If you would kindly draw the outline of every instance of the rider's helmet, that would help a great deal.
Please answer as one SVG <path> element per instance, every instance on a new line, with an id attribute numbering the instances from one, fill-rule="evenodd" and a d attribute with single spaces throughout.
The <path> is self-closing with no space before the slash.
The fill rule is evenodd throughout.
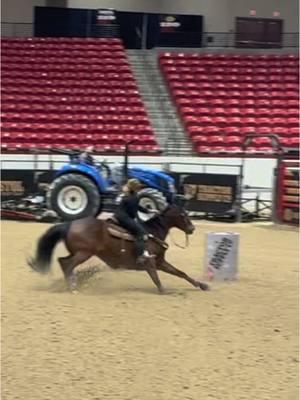
<path id="1" fill-rule="evenodd" d="M 137 179 L 129 179 L 126 184 L 126 186 L 129 192 L 138 192 L 139 190 L 143 188 L 143 184 Z"/>

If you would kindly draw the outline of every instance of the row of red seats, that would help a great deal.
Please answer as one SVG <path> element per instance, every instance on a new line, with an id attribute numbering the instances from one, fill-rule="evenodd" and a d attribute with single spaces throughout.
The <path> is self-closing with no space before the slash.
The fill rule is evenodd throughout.
<path id="1" fill-rule="evenodd" d="M 89 92 L 90 93 L 94 93 L 99 97 L 103 97 L 107 96 L 111 97 L 116 96 L 120 96 L 140 98 L 138 90 L 135 88 L 107 87 L 105 88 L 97 88 L 93 89 L 88 87 L 85 92 L 86 96 L 90 96 Z M 11 92 L 16 91 L 16 87 L 3 87 L 2 90 L 3 93 L 2 98 L 3 100 L 14 101 L 20 101 L 20 95 Z M 73 91 L 70 88 L 52 89 L 48 87 L 40 94 L 43 100 L 44 96 L 49 97 L 46 92 L 50 90 L 50 93 L 54 96 L 58 96 L 61 92 L 63 93 L 70 92 L 72 95 Z M 22 88 L 22 90 L 27 91 L 29 87 Z M 40 90 L 36 89 L 35 93 L 40 92 Z M 78 88 L 74 88 L 74 93 L 75 93 Z M 82 88 L 79 93 L 82 93 Z M 31 100 L 31 95 L 28 99 Z M 71 99 L 75 96 L 71 96 Z"/>
<path id="2" fill-rule="evenodd" d="M 43 48 L 32 48 L 12 49 L 3 49 L 3 54 L 7 57 L 12 57 L 16 56 L 21 57 L 52 57 L 56 56 L 63 57 L 107 57 L 113 56 L 114 57 L 119 56 L 122 58 L 125 56 L 124 49 L 117 46 L 101 46 L 83 47 L 79 49 L 78 46 L 71 47 L 69 46 L 55 46 L 52 48 L 45 47 Z"/>
<path id="3" fill-rule="evenodd" d="M 217 155 L 230 156 L 234 156 L 238 157 L 244 155 L 256 157 L 261 156 L 261 157 L 270 156 L 276 154 L 277 150 L 270 144 L 268 145 L 257 145 L 257 147 L 253 146 L 249 146 L 243 150 L 242 147 L 238 146 L 207 146 L 204 145 L 194 146 L 196 152 L 200 155 L 204 155 L 213 156 Z"/>
<path id="4" fill-rule="evenodd" d="M 109 77 L 104 75 L 95 79 L 71 79 L 59 80 L 46 78 L 45 80 L 40 78 L 36 79 L 22 79 L 14 78 L 16 79 L 6 78 L 2 78 L 2 85 L 7 86 L 36 86 L 45 87 L 49 86 L 60 87 L 65 87 L 72 86 L 76 87 L 100 86 L 108 81 L 116 82 L 123 81 L 125 85 L 136 83 L 135 82 L 134 78 L 128 74 L 119 75 L 117 74 L 110 74 Z"/>
<path id="5" fill-rule="evenodd" d="M 53 93 L 55 95 L 68 95 L 66 94 L 75 95 L 100 95 L 101 90 L 112 88 L 110 89 L 123 89 L 136 90 L 136 82 L 107 81 L 102 83 L 104 85 L 90 85 L 90 87 L 78 86 L 74 87 L 70 84 L 66 87 L 54 87 L 48 86 L 44 87 L 32 86 L 3 86 L 1 89 L 2 93 L 21 94 L 36 94 L 49 95 Z"/>
<path id="6" fill-rule="evenodd" d="M 2 129 L 16 129 L 16 125 L 23 125 L 23 121 L 29 130 L 31 125 L 26 122 L 48 122 L 50 123 L 55 122 L 76 123 L 80 121 L 88 123 L 98 122 L 101 123 L 113 123 L 148 124 L 148 118 L 142 115 L 113 115 L 85 114 L 79 115 L 67 114 L 55 114 L 47 113 L 43 114 L 39 113 L 7 113 L 3 112 L 2 117 L 3 124 Z M 278 117 L 274 116 L 273 118 L 267 117 L 242 117 L 232 116 L 228 117 L 220 116 L 199 116 L 183 115 L 183 120 L 186 126 L 205 125 L 216 125 L 220 128 L 228 126 L 243 126 L 250 125 L 254 127 L 275 127 L 279 126 L 284 127 L 299 127 L 299 114 L 295 110 L 296 117 Z"/>
<path id="7" fill-rule="evenodd" d="M 239 68 L 229 65 L 224 67 L 216 66 L 208 67 L 202 66 L 198 67 L 188 66 L 182 66 L 172 65 L 170 66 L 164 66 L 163 69 L 165 73 L 170 74 L 206 74 L 204 73 L 228 75 L 232 73 L 249 75 L 254 74 L 258 74 L 261 70 L 265 75 L 265 70 L 269 71 L 269 74 L 287 74 L 298 75 L 298 67 L 285 67 L 284 65 L 280 67 L 269 67 L 267 68 L 254 65 L 247 68 L 245 67 L 239 67 Z"/>
<path id="8" fill-rule="evenodd" d="M 36 150 L 45 150 L 49 149 L 58 148 L 65 149 L 66 147 L 69 149 L 80 150 L 84 146 L 89 145 L 89 143 L 79 144 L 80 143 L 68 142 L 67 145 L 64 143 L 58 143 L 54 142 L 50 143 L 38 142 L 35 143 L 29 142 L 22 143 L 18 142 L 11 142 L 7 143 L 2 141 L 1 144 L 1 150 L 11 152 L 20 152 Z M 95 144 L 94 149 L 95 153 L 119 153 L 124 154 L 124 144 Z M 130 152 L 142 155 L 151 154 L 156 155 L 160 153 L 160 148 L 156 145 L 136 145 L 132 144 L 130 148 Z"/>
<path id="9" fill-rule="evenodd" d="M 103 53 L 110 53 L 113 57 L 117 53 L 122 53 L 122 57 L 124 57 L 124 50 L 123 46 L 117 45 L 75 45 L 54 45 L 38 45 L 26 46 L 22 45 L 18 47 L 9 45 L 8 47 L 2 46 L 1 50 L 1 54 L 9 56 L 34 56 L 45 57 L 45 53 L 49 55 L 55 55 L 56 50 L 61 57 L 64 53 L 69 58 L 71 53 L 75 56 L 85 56 L 91 52 L 96 56 Z"/>
<path id="10" fill-rule="evenodd" d="M 51 93 L 59 95 L 68 94 L 78 94 L 82 93 L 96 95 L 104 95 L 113 93 L 117 95 L 123 94 L 138 95 L 136 81 L 110 80 L 96 81 L 87 81 L 81 80 L 75 83 L 67 80 L 59 84 L 44 81 L 45 84 L 37 82 L 28 82 L 24 85 L 12 84 L 12 82 L 6 83 L 9 81 L 2 82 L 2 93 L 12 94 L 10 95 L 26 93 L 50 95 Z M 268 99 L 268 88 L 262 85 L 256 89 L 249 86 L 241 86 L 240 90 L 230 85 L 220 85 L 216 84 L 214 89 L 212 85 L 203 84 L 192 88 L 188 84 L 186 90 L 178 89 L 174 90 L 174 96 L 179 98 L 190 97 L 198 97 L 199 93 L 203 93 L 203 98 L 212 97 L 229 98 L 264 99 Z M 282 87 L 277 86 L 275 91 L 273 86 L 269 88 L 276 99 L 286 97 L 292 99 L 298 99 L 299 93 L 295 85 L 287 84 L 283 84 Z"/>
<path id="11" fill-rule="evenodd" d="M 153 132 L 149 124 L 111 124 L 89 123 L 41 123 L 1 122 L 2 133 L 10 132 L 39 132 L 48 133 L 52 132 L 55 133 L 91 133 L 89 134 L 98 133 L 125 133 L 144 134 L 153 135 Z"/>
<path id="12" fill-rule="evenodd" d="M 230 116 L 226 117 L 220 116 L 197 116 L 183 115 L 183 122 L 187 125 L 207 125 L 211 124 L 221 126 L 232 125 L 241 126 L 245 125 L 262 126 L 278 126 L 276 125 L 285 126 L 299 126 L 299 117 L 291 117 L 287 118 L 277 117 L 270 118 L 266 117 L 234 117 Z"/>
<path id="13" fill-rule="evenodd" d="M 93 108 L 91 112 L 83 113 L 86 107 L 77 107 L 80 112 L 76 115 L 72 115 L 75 111 L 70 108 L 65 107 L 63 112 L 53 112 L 56 107 L 52 107 L 49 111 L 44 109 L 44 107 L 39 107 L 31 112 L 12 112 L 6 111 L 4 106 L 2 110 L 2 121 L 46 119 L 52 120 L 57 119 L 68 119 L 73 120 L 80 119 L 91 120 L 107 118 L 135 118 L 138 120 L 147 120 L 144 109 L 140 107 L 131 108 L 127 107 L 111 107 L 112 111 L 104 111 L 109 108 L 98 107 L 97 114 Z M 271 121 L 274 118 L 281 117 L 281 119 L 286 121 L 289 118 L 299 118 L 299 108 L 276 109 L 258 108 L 246 108 L 242 109 L 236 108 L 227 108 L 216 107 L 211 109 L 202 107 L 202 108 L 183 107 L 180 111 L 182 116 L 186 118 L 190 117 L 199 119 L 203 118 L 204 122 L 208 118 L 215 119 L 221 122 L 226 121 L 227 125 L 231 121 L 238 123 L 244 118 L 250 117 L 255 119 L 266 118 Z M 31 107 L 27 106 L 27 111 L 31 111 Z M 118 111 L 122 108 L 122 112 Z"/>
<path id="14" fill-rule="evenodd" d="M 196 68 L 197 67 L 216 67 L 216 63 L 220 67 L 225 67 L 230 66 L 234 68 L 244 67 L 245 68 L 253 68 L 254 65 L 264 68 L 272 67 L 275 68 L 280 68 L 284 66 L 287 67 L 295 68 L 299 66 L 299 60 L 287 60 L 261 61 L 257 61 L 253 60 L 253 61 L 248 60 L 240 61 L 235 61 L 227 60 L 229 61 L 203 60 L 189 60 L 181 59 L 177 60 L 171 59 L 169 60 L 164 60 L 160 62 L 161 67 L 169 66 L 184 67 Z"/>
<path id="15" fill-rule="evenodd" d="M 131 71 L 130 66 L 127 64 L 118 65 L 109 63 L 101 65 L 99 64 L 73 64 L 69 63 L 63 64 L 51 63 L 47 62 L 40 64 L 27 64 L 23 62 L 19 63 L 11 63 L 1 64 L 1 71 L 11 71 L 13 76 L 14 71 L 31 71 L 32 74 L 37 73 L 60 72 L 64 73 L 71 72 L 91 72 L 91 73 L 99 71 L 102 72 L 115 72 L 126 73 Z"/>
<path id="16" fill-rule="evenodd" d="M 37 133 L 15 132 L 9 132 L 1 134 L 1 139 L 6 142 L 22 142 L 26 141 L 39 142 L 49 143 L 53 142 L 60 143 L 76 142 L 81 143 L 89 143 L 93 144 L 100 143 L 124 143 L 124 141 L 133 141 L 138 143 L 136 144 L 156 144 L 156 143 L 152 135 L 135 135 L 101 134 L 95 134 L 91 135 L 85 134 L 63 134 L 43 133 L 35 134 Z"/>
<path id="17" fill-rule="evenodd" d="M 187 131 L 191 137 L 199 135 L 203 135 L 207 137 L 213 135 L 218 135 L 241 136 L 243 137 L 249 134 L 260 134 L 265 135 L 274 134 L 279 136 L 290 137 L 299 137 L 299 127 L 287 127 L 286 125 L 268 126 L 258 126 L 249 124 L 249 125 L 240 126 L 232 125 L 225 126 L 207 125 L 192 125 L 187 127 Z"/>
<path id="18" fill-rule="evenodd" d="M 226 145 L 233 146 L 241 146 L 244 142 L 244 138 L 240 136 L 226 136 L 224 137 L 220 135 L 210 136 L 201 135 L 193 136 L 193 142 L 197 145 L 202 144 L 200 145 L 213 146 L 222 146 Z M 280 137 L 279 142 L 282 146 L 289 147 L 295 147 L 299 146 L 300 142 L 299 137 L 290 137 L 292 138 L 286 137 L 284 138 Z M 271 143 L 271 138 L 265 136 L 254 138 L 251 144 L 254 145 L 263 146 L 267 145 Z"/>
<path id="19" fill-rule="evenodd" d="M 50 49 L 47 48 L 43 49 L 29 49 L 23 48 L 22 50 L 18 49 L 5 49 L 2 53 L 7 57 L 35 57 L 39 58 L 52 57 L 82 57 L 117 57 L 124 58 L 125 55 L 123 49 L 116 48 L 107 46 L 90 49 L 74 49 L 73 46 L 70 50 L 69 46 L 64 49 L 59 48 L 61 47 L 56 46 L 56 48 Z"/>
<path id="20" fill-rule="evenodd" d="M 1 104 L 3 115 L 7 112 L 15 112 L 19 113 L 23 112 L 28 113 L 54 113 L 56 114 L 67 113 L 71 115 L 76 114 L 88 115 L 92 114 L 127 115 L 139 115 L 146 116 L 146 112 L 144 106 L 131 107 L 133 106 L 119 106 L 97 105 L 82 105 L 54 104 L 50 104 L 20 103 L 9 103 L 5 102 Z"/>
<path id="21" fill-rule="evenodd" d="M 131 95 L 115 96 L 114 95 L 108 96 L 60 96 L 24 95 L 14 95 L 2 94 L 2 101 L 11 102 L 21 102 L 23 103 L 27 101 L 29 103 L 64 104 L 81 104 L 94 105 L 92 104 L 101 105 L 111 105 L 115 106 L 124 105 L 140 106 L 143 104 L 140 97 Z"/>
<path id="22" fill-rule="evenodd" d="M 299 98 L 291 98 L 293 99 L 286 98 L 283 100 L 282 98 L 276 99 L 270 97 L 268 98 L 225 98 L 221 97 L 221 98 L 208 97 L 204 98 L 198 97 L 176 97 L 176 102 L 179 107 L 223 107 L 227 108 L 232 107 L 239 107 L 242 111 L 245 107 L 250 108 L 252 107 L 255 108 L 263 107 L 272 109 L 276 107 L 285 109 L 291 107 L 299 108 Z"/>
<path id="23" fill-rule="evenodd" d="M 2 75 L 2 81 L 9 79 L 13 80 L 18 79 L 22 79 L 28 81 L 31 79 L 44 81 L 48 79 L 49 80 L 57 80 L 61 82 L 65 80 L 75 80 L 77 81 L 82 80 L 113 79 L 134 79 L 131 73 L 122 71 L 118 72 L 112 72 L 108 70 L 102 72 L 92 71 L 80 71 L 76 72 L 52 71 L 48 72 L 40 71 L 34 71 L 34 73 L 29 71 L 23 71 L 19 70 L 15 71 L 4 70 L 1 75 Z"/>
<path id="24" fill-rule="evenodd" d="M 43 72 L 31 74 L 27 71 L 24 72 L 20 71 L 15 75 L 11 76 L 6 70 L 2 75 L 2 82 L 6 84 L 14 84 L 12 83 L 23 85 L 29 84 L 33 85 L 41 83 L 45 85 L 48 83 L 63 85 L 66 80 L 75 83 L 79 82 L 84 81 L 84 84 L 90 84 L 91 81 L 116 80 L 135 81 L 135 80 L 132 74 L 128 72 L 111 72 L 107 71 L 103 72 L 90 72 L 90 75 L 86 72 L 81 73 L 81 71 L 77 74 L 73 72 L 62 72 L 61 75 L 58 71 L 47 73 Z"/>
<path id="25" fill-rule="evenodd" d="M 109 112 L 114 109 L 120 110 L 115 113 L 131 113 L 136 114 L 141 112 L 144 108 L 142 104 L 137 106 L 109 105 L 101 104 L 97 105 L 93 104 L 92 105 L 86 104 L 82 105 L 78 104 L 54 104 L 42 102 L 41 104 L 23 101 L 25 102 L 20 101 L 20 96 L 10 95 L 3 95 L 1 106 L 3 111 L 14 111 L 43 112 L 48 109 L 51 112 L 84 112 L 88 113 Z M 295 108 L 299 109 L 299 99 L 288 99 L 284 101 L 276 99 L 271 100 L 267 99 L 225 99 L 217 99 L 211 98 L 201 99 L 182 98 L 177 100 L 177 104 L 184 108 L 199 108 L 204 107 L 209 108 L 219 108 L 239 110 L 243 114 L 248 109 L 256 109 L 266 108 L 271 111 L 281 108 L 283 111 L 290 108 Z M 127 94 L 131 97 L 137 95 L 137 91 L 131 91 L 128 93 L 119 89 L 114 89 L 111 91 L 106 89 L 97 91 L 99 95 L 124 96 Z M 235 114 L 240 113 L 235 111 Z M 138 107 L 139 112 L 136 111 Z"/>
<path id="26" fill-rule="evenodd" d="M 109 57 L 77 57 L 47 57 L 46 59 L 39 57 L 12 57 L 2 56 L 1 63 L 2 61 L 2 65 L 14 63 L 37 64 L 43 64 L 45 63 L 49 64 L 53 63 L 58 65 L 67 63 L 72 65 L 73 64 L 77 65 L 78 64 L 101 65 L 110 65 L 108 64 L 117 65 L 128 64 L 128 61 L 125 55 L 123 53 L 123 57 L 119 56 L 114 57 L 112 52 Z"/>
<path id="27" fill-rule="evenodd" d="M 63 41 L 58 42 L 50 41 L 45 42 L 29 41 L 23 41 L 15 42 L 11 40 L 1 40 L 1 49 L 6 52 L 26 51 L 31 50 L 32 52 L 36 51 L 49 50 L 60 50 L 81 51 L 96 51 L 100 50 L 109 51 L 124 51 L 124 45 L 119 41 L 110 40 L 108 39 L 104 41 L 99 39 L 99 40 L 94 42 L 86 40 L 82 42 L 78 41 L 69 42 Z"/>
<path id="28" fill-rule="evenodd" d="M 222 74 L 215 75 L 207 73 L 197 73 L 193 75 L 191 72 L 188 74 L 174 74 L 173 72 L 168 75 L 169 77 L 169 81 L 180 81 L 182 80 L 194 82 L 195 81 L 211 82 L 217 80 L 222 80 L 228 83 L 232 78 L 225 76 Z M 11 70 L 3 69 L 4 77 L 16 76 L 25 77 L 32 77 L 29 71 Z M 36 74 L 41 77 L 52 77 L 58 79 L 65 79 L 56 71 L 51 71 L 47 72 L 41 71 L 36 71 Z M 89 71 L 96 76 L 104 76 L 108 74 L 114 74 L 118 75 L 123 74 L 130 74 L 129 72 L 121 71 L 116 72 L 112 72 L 108 70 L 105 70 L 101 72 L 95 71 Z M 233 79 L 239 81 L 245 79 L 251 75 L 244 74 L 243 76 L 237 76 L 230 74 L 235 77 Z M 289 79 L 293 76 L 298 78 L 298 74 L 293 74 L 285 72 L 279 75 L 282 76 L 287 76 Z M 75 72 L 62 71 L 62 72 L 66 78 L 74 76 Z M 78 71 L 82 76 L 89 77 L 87 71 Z M 252 76 L 253 81 L 257 76 Z M 270 76 L 275 76 L 270 73 Z"/>
<path id="29" fill-rule="evenodd" d="M 290 90 L 285 92 L 281 91 L 246 91 L 220 90 L 188 90 L 178 89 L 173 91 L 173 96 L 176 98 L 180 98 L 184 97 L 189 98 L 220 98 L 229 99 L 233 98 L 250 99 L 283 99 L 281 100 L 290 99 L 299 99 L 299 92 L 295 90 Z"/>
<path id="30" fill-rule="evenodd" d="M 239 83 L 233 82 L 215 82 L 212 81 L 208 82 L 186 83 L 180 83 L 175 82 L 173 83 L 169 83 L 169 88 L 172 90 L 186 90 L 184 89 L 191 90 L 220 90 L 249 91 L 278 91 L 282 90 L 289 91 L 298 91 L 298 84 L 296 83 L 277 82 L 265 83 L 255 83 L 243 82 Z"/>
<path id="31" fill-rule="evenodd" d="M 3 73 L 6 74 L 2 76 L 14 76 L 16 75 L 25 74 L 24 76 L 30 75 L 30 71 L 24 70 L 25 71 L 20 70 L 16 70 L 12 69 L 12 70 L 4 68 Z M 82 65 L 85 71 L 81 71 L 81 65 L 80 67 L 80 71 L 77 72 L 86 76 L 88 75 L 88 71 L 94 74 L 106 74 L 112 72 L 108 69 L 104 69 L 103 71 L 99 72 L 87 70 L 87 65 Z M 194 74 L 199 76 L 197 80 L 201 79 L 210 81 L 212 80 L 211 75 L 206 70 L 197 72 Z M 39 70 L 35 72 L 41 76 L 51 76 L 56 77 L 60 76 L 58 71 L 46 71 L 39 71 Z M 180 77 L 180 78 L 175 80 L 181 80 L 181 75 L 182 76 L 188 76 L 194 73 L 193 71 L 181 72 L 176 72 L 172 71 L 166 73 L 170 74 L 174 74 Z M 293 71 L 290 68 L 283 71 L 281 75 L 296 76 L 298 75 L 298 68 Z M 74 70 L 74 65 L 69 65 L 71 66 L 65 65 L 68 66 L 67 71 L 63 71 L 61 72 L 66 75 L 75 73 L 71 71 Z M 127 72 L 119 71 L 115 73 L 129 73 L 130 69 L 127 65 Z M 216 76 L 225 75 L 220 72 L 216 72 Z M 10 65 L 14 68 L 18 66 L 15 64 Z M 99 70 L 99 66 L 94 65 L 96 69 Z M 224 78 L 222 78 L 228 82 L 228 77 Z M 245 73 L 244 75 L 249 75 L 249 73 Z M 270 72 L 270 75 L 275 75 Z M 32 66 L 36 68 L 36 65 Z M 27 68 L 26 63 L 25 66 Z M 124 67 L 121 68 L 124 69 Z"/>
<path id="32" fill-rule="evenodd" d="M 113 52 L 111 53 L 120 52 L 124 52 L 124 46 L 117 44 L 108 45 L 110 44 L 95 45 L 97 44 L 71 44 L 62 44 L 32 45 L 23 45 L 13 46 L 10 45 L 6 46 L 2 46 L 2 52 L 9 56 L 16 55 L 22 56 L 26 55 L 25 52 L 30 52 L 30 55 L 35 55 L 39 54 L 44 58 L 44 52 L 55 52 L 55 50 L 64 52 L 69 51 L 69 53 L 78 52 L 85 55 L 88 52 L 93 52 L 97 53 L 102 52 Z"/>
<path id="33" fill-rule="evenodd" d="M 124 124 L 128 123 L 135 124 L 148 124 L 148 118 L 144 115 L 128 115 L 104 114 L 106 113 L 98 114 L 79 114 L 75 115 L 70 113 L 65 114 L 55 113 L 10 113 L 2 112 L 2 122 L 59 122 L 72 123 L 80 122 L 91 123 L 95 122 L 104 123 L 120 123 Z"/>
<path id="34" fill-rule="evenodd" d="M 232 74 L 227 76 L 221 75 L 201 75 L 199 74 L 194 76 L 192 75 L 187 75 L 171 74 L 169 77 L 169 85 L 175 85 L 175 82 L 178 87 L 184 86 L 190 84 L 196 85 L 201 82 L 212 82 L 233 83 L 242 83 L 247 82 L 255 84 L 256 83 L 289 82 L 293 82 L 298 83 L 299 79 L 297 75 L 265 75 L 267 76 L 259 75 L 236 75 Z"/>
<path id="35" fill-rule="evenodd" d="M 253 79 L 257 76 L 264 76 L 266 79 L 266 75 L 277 76 L 282 76 L 289 75 L 293 76 L 298 77 L 298 74 L 292 68 L 286 68 L 291 72 L 284 71 L 278 68 L 259 68 L 255 69 L 243 68 L 227 68 L 229 69 L 221 68 L 215 68 L 210 70 L 202 71 L 193 70 L 189 73 L 185 73 L 180 71 L 172 72 L 168 71 L 168 80 L 188 80 L 186 81 L 195 80 L 206 80 L 212 77 L 219 76 L 226 76 L 222 79 L 228 79 L 227 75 L 233 75 L 240 79 L 244 76 L 252 76 Z"/>
<path id="36" fill-rule="evenodd" d="M 62 80 L 45 78 L 30 79 L 26 79 L 16 78 L 15 79 L 9 78 L 2 78 L 2 84 L 8 86 L 53 86 L 62 87 L 71 85 L 80 87 L 85 86 L 92 86 L 93 82 L 95 87 L 96 86 L 103 84 L 108 81 L 117 82 L 122 81 L 126 84 L 131 84 L 135 83 L 135 79 L 128 74 L 110 74 L 110 76 L 98 76 L 98 78 L 90 79 L 73 79 L 66 79 Z"/>
<path id="37" fill-rule="evenodd" d="M 230 107 L 226 108 L 220 107 L 183 107 L 179 110 L 183 116 L 193 116 L 197 117 L 201 116 L 224 117 L 228 118 L 233 117 L 272 117 L 299 117 L 299 108 L 295 107 L 291 108 L 259 108 L 261 107 L 253 108 L 246 108 Z"/>
<path id="38" fill-rule="evenodd" d="M 186 52 L 182 53 L 182 52 L 177 53 L 173 52 L 165 52 L 159 54 L 159 60 L 170 59 L 176 59 L 174 60 L 183 59 L 189 60 L 194 59 L 205 59 L 217 61 L 226 60 L 232 61 L 237 60 L 249 60 L 253 61 L 262 60 L 270 61 L 273 60 L 299 60 L 299 55 L 297 54 L 245 54 L 231 53 L 233 54 L 227 53 L 210 53 L 190 52 Z"/>

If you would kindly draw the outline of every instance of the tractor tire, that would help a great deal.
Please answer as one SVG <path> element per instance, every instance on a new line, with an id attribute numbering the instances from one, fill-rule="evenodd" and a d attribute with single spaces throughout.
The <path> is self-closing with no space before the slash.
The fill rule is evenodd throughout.
<path id="1" fill-rule="evenodd" d="M 168 203 L 165 197 L 159 190 L 151 188 L 146 188 L 139 191 L 138 195 L 139 201 L 139 205 L 150 210 L 153 209 L 158 210 L 161 214 L 167 208 L 168 204 Z M 145 222 L 149 220 L 154 217 L 154 214 L 148 213 L 150 214 L 143 213 L 139 211 L 138 213 L 138 217 L 141 222 Z"/>
<path id="2" fill-rule="evenodd" d="M 50 186 L 47 196 L 47 203 L 49 208 L 56 212 L 61 219 L 65 221 L 70 221 L 90 216 L 97 216 L 101 210 L 102 202 L 101 196 L 95 183 L 87 177 L 76 173 L 70 173 L 61 176 L 54 180 Z"/>

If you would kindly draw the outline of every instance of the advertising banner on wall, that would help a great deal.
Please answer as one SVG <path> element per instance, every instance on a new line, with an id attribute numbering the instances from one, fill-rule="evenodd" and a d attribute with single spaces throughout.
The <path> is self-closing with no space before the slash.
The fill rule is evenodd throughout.
<path id="1" fill-rule="evenodd" d="M 52 180 L 54 175 L 54 171 L 42 171 L 34 172 L 31 170 L 2 170 L 1 175 L 1 201 L 10 200 L 17 200 L 30 195 L 39 193 L 42 194 L 46 189 L 48 185 Z"/>
<path id="2" fill-rule="evenodd" d="M 98 9 L 97 12 L 96 20 L 98 25 L 108 25 L 115 24 L 116 22 L 116 18 L 115 11 L 112 9 Z"/>
<path id="3" fill-rule="evenodd" d="M 218 174 L 197 173 L 193 174 L 179 174 L 177 181 L 178 191 L 183 194 L 189 199 L 188 204 L 188 210 L 191 211 L 209 213 L 222 213 L 228 211 L 233 208 L 236 198 L 237 192 L 238 176 L 234 175 Z"/>

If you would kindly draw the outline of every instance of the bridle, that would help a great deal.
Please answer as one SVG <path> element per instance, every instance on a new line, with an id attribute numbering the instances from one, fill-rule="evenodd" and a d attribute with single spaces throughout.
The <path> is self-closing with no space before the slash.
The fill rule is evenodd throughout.
<path id="1" fill-rule="evenodd" d="M 172 244 L 173 244 L 177 247 L 181 248 L 182 249 L 186 249 L 189 245 L 189 238 L 188 234 L 185 234 L 185 245 L 183 246 L 175 242 L 173 238 L 172 239 L 172 234 L 170 231 L 170 237 Z"/>
<path id="2" fill-rule="evenodd" d="M 186 249 L 189 245 L 189 236 L 186 232 L 185 235 L 185 245 L 183 245 L 183 246 L 175 242 L 175 241 L 172 237 L 171 231 L 170 233 L 170 237 L 171 241 L 175 246 L 180 248 L 182 249 Z M 187 219 L 187 215 L 185 211 L 183 210 L 181 214 L 182 217 L 186 219 Z"/>

